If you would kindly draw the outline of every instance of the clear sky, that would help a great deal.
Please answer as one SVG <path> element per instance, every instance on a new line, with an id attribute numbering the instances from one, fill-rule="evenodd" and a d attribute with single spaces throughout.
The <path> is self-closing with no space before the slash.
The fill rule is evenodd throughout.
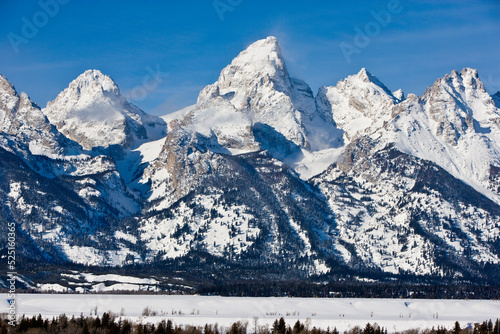
<path id="1" fill-rule="evenodd" d="M 278 37 L 291 76 L 307 81 L 315 93 L 321 85 L 331 85 L 365 67 L 392 90 L 401 88 L 407 93 L 423 94 L 427 86 L 454 69 L 460 70 L 464 67 L 476 67 L 490 94 L 500 90 L 500 0 L 466 1 L 456 0 L 322 1 L 289 0 L 285 1 L 258 0 L 142 1 L 44 0 L 36 1 L 0 0 L 0 73 L 6 76 L 18 90 L 28 93 L 42 108 L 80 74 L 87 69 L 98 69 L 112 77 L 132 101 L 144 110 L 153 114 L 161 115 L 195 103 L 198 93 L 203 87 L 216 81 L 221 70 L 241 51 L 254 41 L 272 35 Z"/>

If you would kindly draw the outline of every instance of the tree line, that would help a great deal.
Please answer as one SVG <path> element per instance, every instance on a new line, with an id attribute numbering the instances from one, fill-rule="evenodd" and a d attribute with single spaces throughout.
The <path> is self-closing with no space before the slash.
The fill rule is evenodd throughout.
<path id="1" fill-rule="evenodd" d="M 292 325 L 286 323 L 285 318 L 276 319 L 271 327 L 258 325 L 258 319 L 254 318 L 253 325 L 249 327 L 247 322 L 237 321 L 227 328 L 214 324 L 207 324 L 203 326 L 182 326 L 176 325 L 170 320 L 163 320 L 156 324 L 150 323 L 143 324 L 135 323 L 117 316 L 111 313 L 103 313 L 102 317 L 84 317 L 82 313 L 81 317 L 69 317 L 63 314 L 50 320 L 44 319 L 41 315 L 30 317 L 22 316 L 15 327 L 9 326 L 7 319 L 2 317 L 0 329 L 0 334 L 18 333 L 41 334 L 340 334 L 336 327 L 324 329 L 311 327 L 309 321 L 303 323 L 298 320 Z M 473 327 L 461 328 L 458 320 L 453 327 L 448 329 L 441 326 L 429 329 L 414 329 L 403 331 L 397 334 L 500 334 L 500 318 L 495 321 L 490 320 L 479 323 L 475 323 Z M 387 334 L 388 330 L 375 324 L 367 323 L 364 328 L 356 326 L 342 333 L 344 334 Z"/>

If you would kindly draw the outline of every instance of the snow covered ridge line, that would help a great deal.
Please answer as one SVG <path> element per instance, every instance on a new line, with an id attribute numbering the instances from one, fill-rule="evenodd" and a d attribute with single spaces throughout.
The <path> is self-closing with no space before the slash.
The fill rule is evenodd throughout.
<path id="1" fill-rule="evenodd" d="M 254 43 L 240 53 L 221 72 L 216 81 L 199 92 L 197 104 L 163 117 L 150 116 L 127 100 L 113 79 L 97 70 L 86 70 L 42 110 L 24 93 L 18 94 L 6 78 L 0 75 L 0 176 L 0 223 L 15 223 L 20 235 L 27 236 L 21 257 L 57 263 L 71 262 L 91 266 L 143 266 L 152 270 L 156 264 L 183 264 L 182 271 L 197 267 L 210 272 L 227 264 L 230 271 L 238 264 L 258 277 L 261 272 L 278 277 L 341 276 L 350 270 L 361 279 L 416 277 L 437 280 L 444 277 L 465 282 L 498 282 L 500 263 L 500 116 L 497 95 L 489 96 L 476 70 L 466 68 L 439 79 L 420 97 L 391 90 L 364 68 L 333 86 L 321 87 L 315 96 L 307 83 L 290 76 L 278 40 L 272 36 Z M 161 74 L 152 72 L 145 80 L 144 91 L 156 85 Z"/>

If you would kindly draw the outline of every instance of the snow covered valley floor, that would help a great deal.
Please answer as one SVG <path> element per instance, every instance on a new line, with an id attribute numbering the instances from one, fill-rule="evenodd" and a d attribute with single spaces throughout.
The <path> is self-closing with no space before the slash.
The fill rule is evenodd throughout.
<path id="1" fill-rule="evenodd" d="M 176 325 L 193 325 L 218 324 L 223 327 L 228 327 L 236 321 L 248 321 L 248 333 L 253 332 L 256 318 L 258 326 L 271 326 L 275 319 L 284 317 L 287 323 L 292 326 L 298 320 L 323 329 L 335 327 L 342 332 L 355 326 L 363 327 L 369 322 L 387 328 L 389 333 L 409 329 L 418 328 L 422 329 L 443 326 L 451 329 L 455 321 L 459 321 L 462 328 L 472 326 L 474 322 L 500 318 L 500 300 L 426 300 L 404 299 L 341 299 L 299 298 L 265 298 L 164 295 L 50 294 L 16 294 L 17 317 L 39 315 L 50 319 L 63 313 L 69 316 L 87 316 L 112 311 L 116 316 L 144 323 L 155 323 L 165 319 L 171 319 Z M 8 306 L 8 294 L 0 294 L 4 311 Z"/>

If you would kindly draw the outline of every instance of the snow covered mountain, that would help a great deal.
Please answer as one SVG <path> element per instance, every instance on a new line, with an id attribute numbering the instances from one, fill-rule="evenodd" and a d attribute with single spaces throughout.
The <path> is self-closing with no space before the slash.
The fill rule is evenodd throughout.
<path id="1" fill-rule="evenodd" d="M 72 81 L 66 89 L 58 95 L 54 101 L 49 102 L 43 111 L 52 124 L 56 126 L 59 131 L 69 138 L 77 142 L 85 149 L 90 149 L 100 147 L 106 148 L 115 145 L 129 148 L 140 140 L 161 138 L 165 125 L 161 119 L 149 115 L 130 103 L 121 95 L 118 87 L 110 77 L 97 70 L 88 70 Z"/>
<path id="2" fill-rule="evenodd" d="M 132 261 L 147 266 L 152 262 L 182 262 L 194 254 L 207 254 L 228 265 L 251 269 L 275 263 L 284 268 L 282 275 L 359 275 L 429 277 L 447 277 L 451 279 L 494 281 L 500 267 L 500 124 L 499 93 L 489 96 L 476 70 L 467 68 L 438 79 L 421 97 L 390 90 L 366 69 L 314 94 L 305 82 L 290 77 L 277 38 L 269 37 L 251 44 L 223 69 L 217 81 L 202 90 L 195 105 L 160 118 L 149 115 L 127 102 L 112 79 L 96 70 L 85 71 L 41 111 L 23 92 L 20 97 L 6 78 L 0 76 L 0 149 L 2 228 L 13 220 L 26 241 L 25 257 L 97 265 L 117 265 Z"/>
<path id="3" fill-rule="evenodd" d="M 340 235 L 340 249 L 345 248 L 344 260 L 370 263 L 386 272 L 418 272 L 422 274 L 441 274 L 465 261 L 498 263 L 499 219 L 499 192 L 497 174 L 499 153 L 498 148 L 498 118 L 500 114 L 478 77 L 477 71 L 466 68 L 460 74 L 455 71 L 439 80 L 420 98 L 410 93 L 403 102 L 398 102 L 385 86 L 372 77 L 364 70 L 333 87 L 320 89 L 317 99 L 332 110 L 336 123 L 346 131 L 346 140 L 351 140 L 335 163 L 324 173 L 314 178 L 313 182 L 318 185 L 335 213 Z"/>
<path id="4" fill-rule="evenodd" d="M 284 146 L 314 150 L 338 145 L 337 130 L 333 125 L 331 117 L 320 113 L 316 110 L 312 91 L 305 82 L 290 77 L 283 58 L 279 44 L 274 36 L 254 43 L 236 57 L 221 73 L 217 82 L 204 88 L 200 93 L 196 108 L 184 121 L 194 130 L 206 135 L 212 130 L 223 146 L 238 153 L 253 151 L 259 148 L 264 148 L 284 157 L 294 152 L 281 152 Z M 269 137 L 283 142 L 276 144 L 270 141 Z"/>
<path id="5" fill-rule="evenodd" d="M 119 220 L 139 212 L 140 204 L 130 193 L 118 170 L 115 160 L 111 157 L 83 149 L 80 144 L 67 137 L 52 124 L 37 105 L 33 103 L 25 93 L 18 94 L 11 83 L 4 77 L 0 75 L 0 141 L 1 169 L 0 187 L 2 231 L 6 229 L 8 223 L 15 222 L 22 241 L 18 255 L 55 261 L 70 261 L 93 264 L 114 264 L 121 263 L 128 253 L 125 246 L 118 245 L 113 236 L 114 232 L 108 230 L 110 225 L 116 225 Z"/>
<path id="6" fill-rule="evenodd" d="M 333 87 L 321 87 L 316 98 L 316 102 L 320 110 L 324 110 L 323 113 L 332 115 L 333 119 L 338 127 L 344 131 L 344 136 L 347 143 L 358 137 L 369 133 L 383 126 L 384 122 L 390 121 L 392 115 L 386 111 L 399 102 L 398 98 L 394 97 L 387 87 L 365 69 L 364 67 L 357 75 L 353 75 L 339 82 Z"/>
<path id="7" fill-rule="evenodd" d="M 48 120 L 37 105 L 30 100 L 29 96 L 25 93 L 18 94 L 13 86 L 4 76 L 0 75 L 0 133 L 6 137 L 11 138 L 17 142 L 28 144 L 30 153 L 37 155 L 41 155 L 58 156 L 66 153 L 69 148 L 78 148 L 65 141 L 65 136 L 62 136 Z"/>
<path id="8" fill-rule="evenodd" d="M 476 70 L 465 68 L 459 73 L 455 71 L 436 81 L 432 87 L 419 99 L 414 96 L 410 97 L 393 111 L 395 118 L 388 127 L 389 132 L 396 135 L 394 140 L 401 151 L 409 153 L 420 158 L 434 162 L 446 170 L 455 177 L 465 182 L 495 202 L 500 203 L 497 171 L 500 165 L 500 114 L 491 97 L 485 90 Z"/>

